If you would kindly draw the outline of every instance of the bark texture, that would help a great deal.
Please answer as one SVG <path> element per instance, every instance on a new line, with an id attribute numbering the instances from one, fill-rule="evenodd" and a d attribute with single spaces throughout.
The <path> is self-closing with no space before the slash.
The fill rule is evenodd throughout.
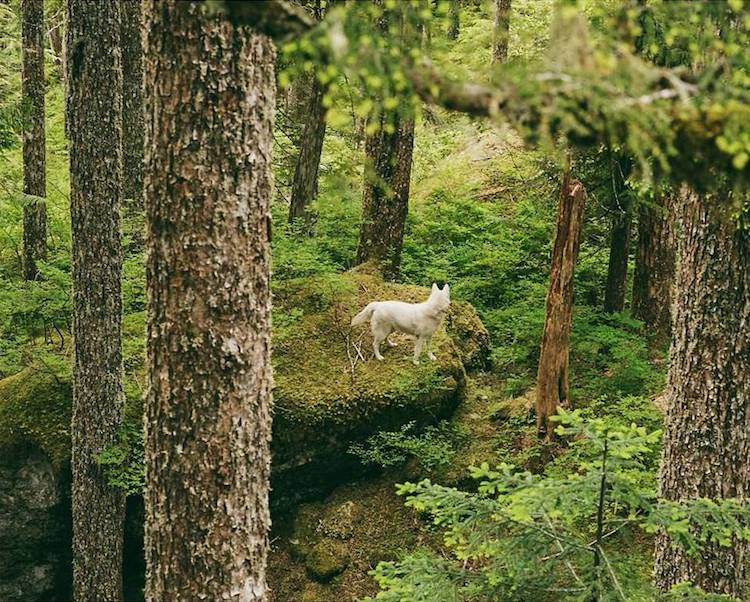
<path id="1" fill-rule="evenodd" d="M 302 136 L 299 156 L 297 161 L 293 180 L 289 216 L 289 224 L 301 219 L 310 227 L 314 221 L 314 215 L 310 210 L 310 204 L 317 197 L 318 189 L 318 174 L 326 127 L 326 111 L 323 105 L 324 86 L 315 78 L 312 84 L 310 100 L 308 107 L 308 116 Z"/>
<path id="2" fill-rule="evenodd" d="M 45 159 L 45 92 L 44 69 L 44 19 L 43 0 L 23 0 L 21 5 L 22 15 L 22 94 L 24 105 L 23 138 L 23 190 L 24 194 L 43 199 L 46 195 Z M 23 271 L 25 280 L 35 280 L 38 274 L 36 262 L 46 257 L 46 208 L 43 201 L 28 198 L 24 206 L 23 215 Z"/>
<path id="3" fill-rule="evenodd" d="M 288 220 L 290 224 L 300 219 L 310 232 L 315 221 L 315 215 L 310 209 L 310 205 L 318 195 L 318 174 L 326 127 L 326 110 L 323 104 L 323 100 L 327 87 L 320 83 L 313 72 L 308 91 L 308 96 L 305 103 L 304 128 L 300 142 L 300 149 L 295 168 L 292 185 L 290 207 Z M 323 13 L 318 1 L 314 11 L 316 20 L 322 19 Z"/>
<path id="4" fill-rule="evenodd" d="M 610 243 L 610 248 L 607 279 L 604 300 L 604 311 L 610 313 L 624 311 L 627 288 L 627 279 L 631 223 L 631 204 L 628 194 L 623 194 L 620 198 L 620 204 L 612 221 Z"/>
<path id="5" fill-rule="evenodd" d="M 143 57 L 141 38 L 141 0 L 120 0 L 122 13 L 121 28 L 121 38 L 123 81 L 123 174 L 123 197 L 126 201 L 126 208 L 132 211 L 140 211 L 143 207 L 143 146 L 144 142 L 143 71 L 142 65 Z"/>
<path id="6" fill-rule="evenodd" d="M 55 64 L 58 70 L 61 82 L 64 81 L 65 73 L 64 75 L 63 48 L 63 24 L 64 16 L 61 20 L 57 12 L 57 17 L 59 21 L 52 24 L 48 31 L 49 46 L 54 58 Z M 46 25 L 50 26 L 50 22 Z"/>
<path id="7" fill-rule="evenodd" d="M 495 0 L 495 17 L 493 34 L 492 57 L 492 63 L 503 63 L 507 61 L 509 40 L 511 7 L 511 0 Z"/>
<path id="8" fill-rule="evenodd" d="M 676 246 L 673 214 L 676 206 L 673 195 L 657 197 L 655 205 L 642 205 L 639 210 L 638 236 L 633 287 L 632 306 L 633 315 L 644 322 L 647 331 L 654 339 L 657 344 L 665 344 L 669 341 L 671 329 L 671 310 L 673 303 L 673 290 L 675 275 L 675 264 Z"/>
<path id="9" fill-rule="evenodd" d="M 384 114 L 380 119 L 379 130 L 366 139 L 366 165 L 363 192 L 363 213 L 357 255 L 357 265 L 371 260 L 377 262 L 387 278 L 396 278 L 399 273 L 405 223 L 407 217 L 414 137 L 414 120 Z M 386 131 L 386 120 L 395 118 L 392 134 Z"/>
<path id="10" fill-rule="evenodd" d="M 146 600 L 222 600 L 265 601 L 269 595 L 266 578 L 271 419 L 270 313 L 270 222 L 272 130 L 275 104 L 274 47 L 269 38 L 236 27 L 225 17 L 209 15 L 196 3 L 173 0 L 148 0 L 145 9 L 146 171 L 148 330 L 149 387 L 146 404 Z"/>
<path id="11" fill-rule="evenodd" d="M 573 283 L 576 260 L 578 255 L 586 195 L 585 188 L 580 181 L 572 179 L 567 171 L 563 177 L 557 216 L 557 228 L 551 261 L 550 280 L 546 303 L 546 310 L 538 370 L 536 407 L 537 429 L 540 438 L 551 437 L 549 419 L 560 405 L 566 406 L 568 402 L 568 381 L 569 345 L 574 295 Z"/>
<path id="12" fill-rule="evenodd" d="M 122 600 L 122 555 L 124 494 L 109 485 L 94 456 L 116 442 L 123 402 L 121 341 L 121 246 L 119 213 L 121 194 L 121 116 L 120 5 L 116 2 L 91 2 L 87 0 L 68 0 L 67 31 L 68 63 L 72 246 L 75 355 L 72 422 L 73 582 L 75 600 Z"/>
<path id="13" fill-rule="evenodd" d="M 702 197 L 685 188 L 680 195 L 681 232 L 678 245 L 680 261 L 675 283 L 679 294 L 676 298 L 667 392 L 668 409 L 665 426 L 659 492 L 663 498 L 674 500 L 701 497 L 747 499 L 750 487 L 750 336 L 750 232 L 738 229 L 734 220 L 721 211 L 727 199 Z M 655 582 L 663 590 L 678 582 L 688 580 L 709 592 L 730 594 L 741 599 L 745 588 L 748 555 L 746 542 L 735 541 L 731 547 L 707 546 L 697 558 L 672 545 L 666 534 L 656 538 Z"/>

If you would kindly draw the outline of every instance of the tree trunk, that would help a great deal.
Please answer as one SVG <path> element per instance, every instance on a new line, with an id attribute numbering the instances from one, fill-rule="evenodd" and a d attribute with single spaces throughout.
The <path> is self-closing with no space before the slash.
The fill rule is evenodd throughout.
<path id="1" fill-rule="evenodd" d="M 575 266 L 579 249 L 586 192 L 581 181 L 571 179 L 569 171 L 563 175 L 557 218 L 557 229 L 552 256 L 544 326 L 537 377 L 537 395 L 536 404 L 537 430 L 540 437 L 549 439 L 552 434 L 548 418 L 555 413 L 559 405 L 566 406 L 568 402 L 568 379 L 569 345 L 574 295 L 573 284 Z"/>
<path id="2" fill-rule="evenodd" d="M 508 52 L 511 6 L 511 0 L 495 0 L 495 5 L 496 9 L 495 16 L 493 37 L 492 56 L 492 64 L 507 62 Z"/>
<path id="3" fill-rule="evenodd" d="M 45 97 L 43 27 L 44 21 L 43 0 L 23 0 L 21 7 L 22 11 L 22 96 L 24 104 L 23 137 L 23 190 L 24 194 L 43 199 L 46 195 L 45 159 Z M 23 272 L 25 280 L 35 280 L 38 274 L 36 261 L 46 258 L 46 208 L 43 200 L 39 200 L 27 198 L 23 209 Z"/>
<path id="4" fill-rule="evenodd" d="M 131 211 L 141 211 L 143 207 L 143 157 L 144 151 L 143 76 L 142 62 L 143 58 L 141 39 L 141 0 L 120 0 L 122 9 L 121 43 L 123 74 L 123 122 L 126 126 L 123 130 L 123 197 L 126 201 L 126 208 Z"/>
<path id="5" fill-rule="evenodd" d="M 272 131 L 275 101 L 274 46 L 268 38 L 234 26 L 224 16 L 207 14 L 198 3 L 169 0 L 148 0 L 145 11 L 146 169 L 148 336 L 149 387 L 146 404 L 146 600 L 267 600 L 266 576 L 271 419 L 270 311 L 270 203 L 272 192 Z"/>
<path id="6" fill-rule="evenodd" d="M 62 21 L 57 23 L 53 24 L 48 33 L 50 50 L 52 50 L 61 81 L 64 81 L 65 73 L 64 75 L 63 48 L 63 25 Z"/>
<path id="7" fill-rule="evenodd" d="M 608 270 L 604 301 L 604 311 L 608 313 L 622 312 L 624 308 L 627 288 L 627 279 L 630 239 L 631 217 L 631 201 L 627 193 L 621 195 L 621 205 L 614 210 L 618 211 L 612 221 Z"/>
<path id="8" fill-rule="evenodd" d="M 690 499 L 698 497 L 747 499 L 750 488 L 750 441 L 748 384 L 750 380 L 750 330 L 747 325 L 750 312 L 750 233 L 737 228 L 736 221 L 721 209 L 727 205 L 725 199 L 700 196 L 685 188 L 680 195 L 681 234 L 678 246 L 680 260 L 676 280 L 676 298 L 667 393 L 668 403 L 660 477 L 660 495 L 668 500 Z M 709 592 L 729 594 L 741 598 L 744 592 L 748 555 L 746 542 L 735 540 L 731 547 L 707 546 L 698 557 L 690 557 L 663 534 L 656 539 L 655 577 L 656 585 L 665 590 L 678 582 L 688 580 Z"/>
<path id="9" fill-rule="evenodd" d="M 391 134 L 386 131 L 388 115 L 381 115 L 378 131 L 367 137 L 365 180 L 363 190 L 363 213 L 356 262 L 360 264 L 371 260 L 377 262 L 387 278 L 397 279 L 399 273 L 405 223 L 407 214 L 414 138 L 414 120 L 391 115 L 396 121 Z"/>
<path id="10" fill-rule="evenodd" d="M 670 340 L 672 293 L 675 274 L 675 238 L 672 213 L 674 209 L 673 196 L 658 196 L 655 206 L 641 205 L 639 210 L 638 239 L 633 287 L 632 310 L 634 316 L 644 322 L 647 332 L 651 335 L 657 345 L 664 345 Z"/>
<path id="11" fill-rule="evenodd" d="M 449 26 L 447 34 L 449 39 L 456 40 L 459 34 L 460 26 L 460 6 L 458 0 L 452 0 L 449 5 L 448 20 L 449 18 Z"/>
<path id="12" fill-rule="evenodd" d="M 307 119 L 302 137 L 299 155 L 296 165 L 292 187 L 290 208 L 288 220 L 290 224 L 298 220 L 304 222 L 309 232 L 315 220 L 314 214 L 310 209 L 310 203 L 317 197 L 318 189 L 318 174 L 326 127 L 326 110 L 323 104 L 325 88 L 313 75 L 313 79 L 307 113 Z"/>
<path id="13" fill-rule="evenodd" d="M 91 2 L 87 0 L 68 0 L 67 33 L 68 59 L 72 247 L 73 267 L 73 324 L 75 347 L 72 428 L 73 587 L 75 600 L 122 600 L 122 550 L 124 507 L 124 494 L 109 485 L 94 456 L 117 441 L 123 402 L 121 345 L 121 247 L 119 214 L 121 194 L 121 69 L 119 48 L 120 6 L 118 2 Z"/>

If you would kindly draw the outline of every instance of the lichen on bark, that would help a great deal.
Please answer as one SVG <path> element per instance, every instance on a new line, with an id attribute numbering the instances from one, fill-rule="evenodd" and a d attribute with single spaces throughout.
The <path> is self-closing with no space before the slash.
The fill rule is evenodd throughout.
<path id="1" fill-rule="evenodd" d="M 200 3 L 150 0 L 145 5 L 144 67 L 146 98 L 145 196 L 147 220 L 148 362 L 149 380 L 146 404 L 146 599 L 153 600 L 191 599 L 261 601 L 268 597 L 266 578 L 271 419 L 269 206 L 272 188 L 271 153 L 275 99 L 274 46 L 270 39 L 233 25 L 224 15 L 205 12 Z"/>
<path id="2" fill-rule="evenodd" d="M 23 0 L 21 5 L 22 13 L 22 97 L 24 105 L 23 130 L 23 193 L 28 196 L 23 211 L 23 271 L 25 280 L 35 280 L 38 275 L 36 261 L 46 258 L 46 207 L 43 200 L 46 196 L 45 155 L 45 92 L 44 69 L 44 19 L 43 0 Z"/>
<path id="3" fill-rule="evenodd" d="M 118 2 L 90 2 L 86 0 L 69 0 L 67 4 L 68 108 L 70 145 L 71 207 L 73 279 L 74 380 L 72 421 L 73 583 L 75 600 L 122 600 L 122 541 L 125 504 L 123 493 L 110 486 L 94 457 L 115 442 L 120 425 L 123 404 L 121 334 L 121 279 L 122 259 L 120 225 L 121 179 L 122 175 L 121 114 L 120 6 Z"/>
<path id="4" fill-rule="evenodd" d="M 731 203 L 721 194 L 700 194 L 684 186 L 678 199 L 679 231 L 675 311 L 672 322 L 672 341 L 666 398 L 668 403 L 660 477 L 660 495 L 669 500 L 693 499 L 698 497 L 747 499 L 750 492 L 750 348 L 750 233 L 737 225 L 727 208 Z M 680 581 L 689 581 L 708 592 L 729 594 L 741 599 L 746 589 L 748 546 L 746 542 L 736 539 L 728 547 L 709 542 L 696 557 L 674 544 L 667 534 L 657 537 L 655 560 L 655 582 L 664 591 Z"/>

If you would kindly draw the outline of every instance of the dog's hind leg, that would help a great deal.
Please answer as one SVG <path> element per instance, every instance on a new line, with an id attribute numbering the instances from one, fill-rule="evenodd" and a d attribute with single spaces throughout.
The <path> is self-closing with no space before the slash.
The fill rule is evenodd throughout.
<path id="1" fill-rule="evenodd" d="M 425 340 L 423 337 L 417 337 L 415 344 L 414 355 L 413 360 L 412 360 L 415 365 L 419 365 L 419 360 Z"/>
<path id="2" fill-rule="evenodd" d="M 373 343 L 373 348 L 374 354 L 377 359 L 382 361 L 384 358 L 380 351 L 380 346 L 383 341 L 387 339 L 389 331 L 373 323 L 372 327 Z"/>

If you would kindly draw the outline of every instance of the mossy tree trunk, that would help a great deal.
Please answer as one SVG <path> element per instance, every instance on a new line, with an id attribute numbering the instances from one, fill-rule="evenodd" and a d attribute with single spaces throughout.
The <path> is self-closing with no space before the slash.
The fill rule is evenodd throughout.
<path id="1" fill-rule="evenodd" d="M 205 12 L 198 3 L 169 0 L 148 0 L 145 9 L 146 172 L 145 189 L 147 220 L 148 357 L 149 385 L 146 404 L 146 599 L 151 600 L 268 600 L 266 577 L 271 420 L 270 311 L 270 205 L 272 190 L 272 132 L 275 100 L 274 47 L 269 38 L 232 25 L 227 18 Z"/>
<path id="2" fill-rule="evenodd" d="M 693 499 L 698 497 L 747 499 L 750 491 L 750 399 L 748 388 L 750 381 L 750 330 L 747 323 L 750 310 L 750 233 L 737 227 L 725 198 L 703 196 L 684 188 L 679 197 L 681 228 L 678 245 L 679 265 L 676 277 L 676 298 L 667 392 L 668 404 L 660 476 L 660 495 L 669 500 Z M 737 539 L 727 548 L 710 543 L 694 558 L 675 545 L 666 534 L 661 534 L 656 541 L 655 582 L 664 591 L 680 581 L 689 581 L 709 592 L 730 594 L 742 599 L 747 574 L 748 544 Z"/>
<path id="3" fill-rule="evenodd" d="M 614 209 L 615 214 L 612 220 L 610 239 L 610 248 L 607 279 L 605 288 L 604 303 L 604 311 L 608 313 L 622 312 L 625 306 L 627 287 L 628 262 L 630 243 L 631 217 L 631 201 L 628 193 L 620 194 L 617 205 Z"/>
<path id="4" fill-rule="evenodd" d="M 123 153 L 123 197 L 126 203 L 126 209 L 130 211 L 141 211 L 143 207 L 143 162 L 144 126 L 143 103 L 143 71 L 142 67 L 143 55 L 141 40 L 141 0 L 120 0 L 122 9 L 121 43 L 123 74 Z"/>
<path id="5" fill-rule="evenodd" d="M 373 261 L 379 265 L 385 277 L 393 279 L 399 275 L 405 224 L 407 218 L 414 136 L 414 119 L 393 114 L 383 113 L 380 118 L 378 130 L 367 137 L 365 179 L 363 190 L 363 211 L 357 255 L 357 264 Z M 392 133 L 386 130 L 390 126 Z"/>
<path id="6" fill-rule="evenodd" d="M 120 27 L 120 4 L 116 2 L 91 2 L 87 0 L 67 0 L 68 108 L 69 113 L 73 284 L 74 377 L 72 425 L 73 587 L 75 600 L 122 600 L 122 556 L 124 505 L 124 494 L 109 485 L 94 456 L 116 442 L 120 425 L 123 400 L 121 342 L 121 246 L 119 213 L 121 196 L 121 88 L 122 76 L 119 47 Z"/>
<path id="7" fill-rule="evenodd" d="M 22 97 L 24 105 L 23 134 L 23 193 L 36 198 L 26 198 L 23 211 L 23 272 L 25 280 L 35 280 L 38 275 L 36 261 L 46 258 L 46 207 L 43 199 L 46 195 L 45 156 L 45 92 L 44 69 L 44 19 L 43 0 L 23 0 L 21 4 L 22 16 Z"/>
<path id="8" fill-rule="evenodd" d="M 570 173 L 567 169 L 563 176 L 557 215 L 557 228 L 551 263 L 549 287 L 546 302 L 546 310 L 537 377 L 536 416 L 538 437 L 550 439 L 552 433 L 548 419 L 557 411 L 558 406 L 568 405 L 568 381 L 569 347 L 574 292 L 573 287 L 574 274 L 579 248 L 586 194 L 583 184 L 579 181 L 571 179 Z"/>
<path id="9" fill-rule="evenodd" d="M 509 40 L 511 7 L 511 0 L 495 0 L 495 16 L 493 34 L 492 57 L 492 63 L 503 63 L 507 61 Z"/>
<path id="10" fill-rule="evenodd" d="M 658 196 L 653 206 L 644 204 L 639 208 L 638 225 L 638 242 L 636 255 L 632 302 L 632 312 L 635 317 L 643 321 L 649 334 L 657 345 L 664 345 L 669 341 L 671 328 L 671 309 L 673 302 L 673 289 L 675 274 L 675 262 L 676 246 L 674 228 L 674 194 Z"/>

